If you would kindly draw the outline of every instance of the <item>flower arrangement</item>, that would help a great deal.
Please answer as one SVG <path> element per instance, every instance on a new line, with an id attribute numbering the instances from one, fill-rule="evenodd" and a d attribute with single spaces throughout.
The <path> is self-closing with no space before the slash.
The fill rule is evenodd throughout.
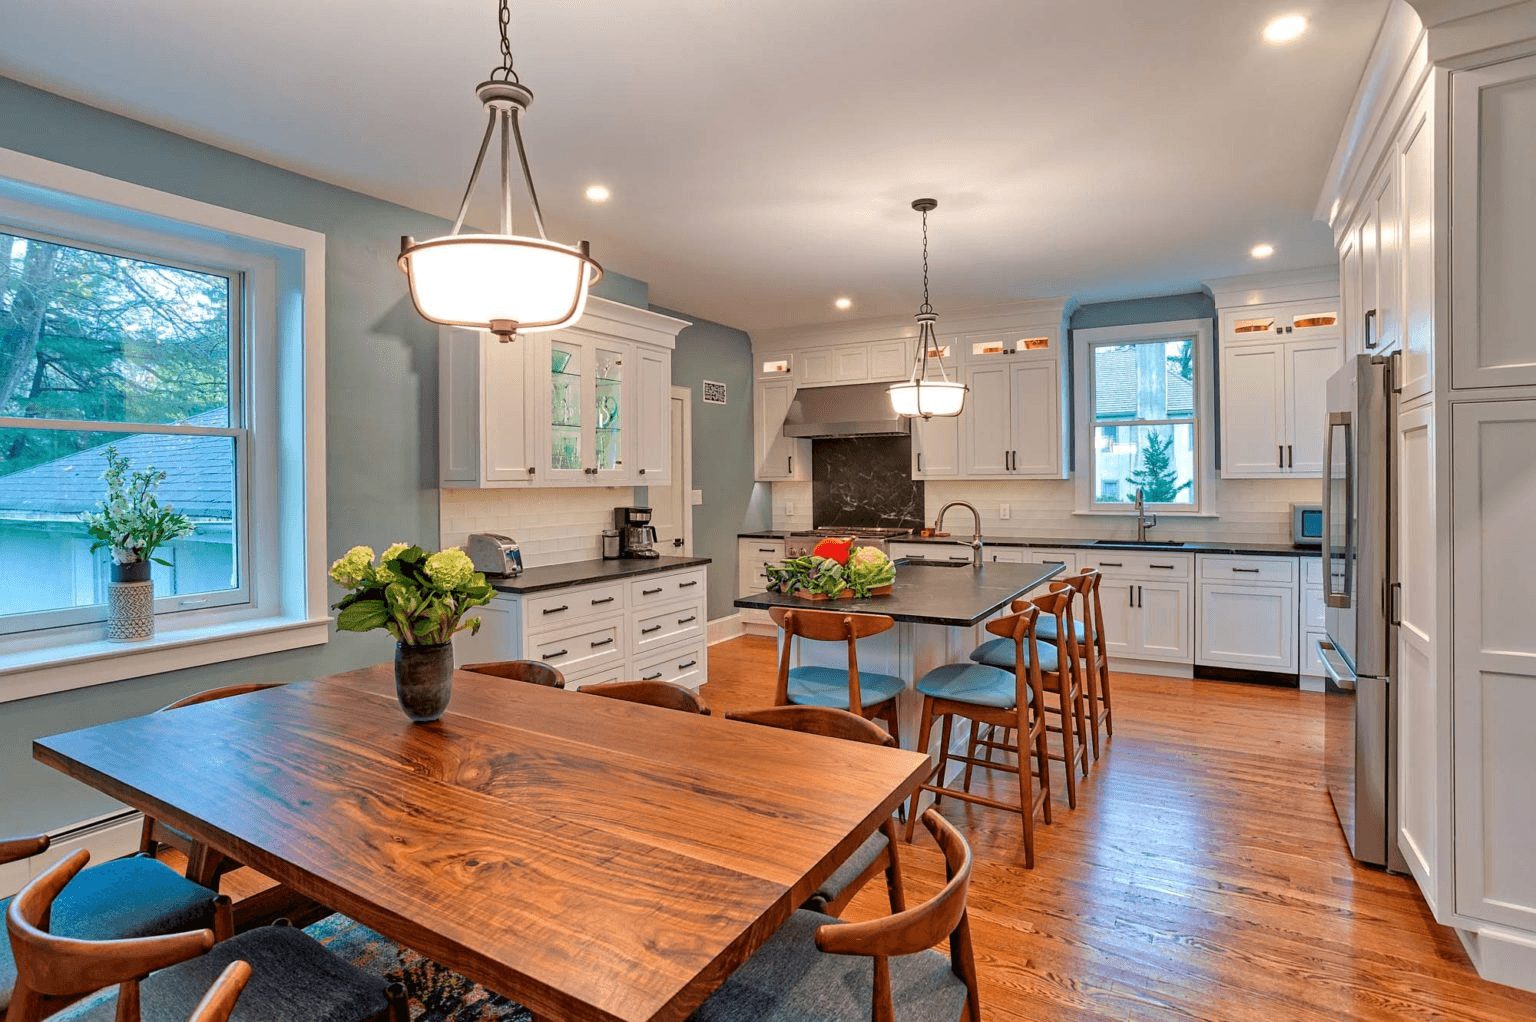
<path id="1" fill-rule="evenodd" d="M 888 556 L 876 547 L 853 547 L 853 539 L 827 539 L 818 544 L 812 554 L 790 559 L 765 568 L 770 591 L 816 599 L 866 598 L 870 596 L 888 594 L 895 577 L 895 566 Z"/>
<path id="2" fill-rule="evenodd" d="M 329 575 L 336 584 L 351 591 L 332 607 L 339 611 L 336 624 L 340 630 L 361 632 L 384 628 L 403 646 L 434 646 L 447 644 L 455 633 L 467 629 L 473 635 L 482 623 L 478 617 L 464 618 L 466 612 L 490 602 L 495 593 L 465 554 L 456 546 L 431 554 L 419 546 L 395 543 L 384 550 L 376 563 L 373 548 L 355 545 L 332 564 Z"/>
<path id="3" fill-rule="evenodd" d="M 107 467 L 102 477 L 107 486 L 107 496 L 94 510 L 81 514 L 87 531 L 94 541 L 90 549 L 93 553 L 104 548 L 110 549 L 114 566 L 125 566 L 151 561 L 168 566 L 170 562 L 153 555 L 160 546 L 195 532 L 195 526 L 186 516 L 159 502 L 157 491 L 168 475 L 152 468 L 131 472 L 131 462 L 111 445 L 105 449 Z"/>

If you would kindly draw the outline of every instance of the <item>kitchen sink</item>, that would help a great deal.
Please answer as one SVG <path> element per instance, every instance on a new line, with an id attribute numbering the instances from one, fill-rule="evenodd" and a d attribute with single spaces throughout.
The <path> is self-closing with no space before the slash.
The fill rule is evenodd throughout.
<path id="1" fill-rule="evenodd" d="M 1100 539 L 1092 541 L 1091 545 L 1095 546 L 1118 547 L 1139 547 L 1172 548 L 1183 547 L 1186 543 L 1182 541 L 1145 541 Z"/>

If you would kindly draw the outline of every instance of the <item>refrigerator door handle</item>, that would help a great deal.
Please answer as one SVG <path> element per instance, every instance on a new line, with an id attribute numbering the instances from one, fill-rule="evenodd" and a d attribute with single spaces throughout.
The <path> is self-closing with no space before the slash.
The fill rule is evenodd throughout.
<path id="1" fill-rule="evenodd" d="M 1325 606 L 1348 609 L 1351 603 L 1354 545 L 1354 458 L 1351 416 L 1350 412 L 1332 412 L 1327 417 L 1324 437 L 1323 470 L 1321 567 Z M 1342 591 L 1335 589 L 1332 567 L 1333 539 L 1333 487 L 1342 484 L 1344 488 L 1345 506 L 1345 534 L 1343 550 L 1344 574 Z M 1334 434 L 1335 426 L 1344 429 L 1344 474 L 1342 479 L 1336 479 L 1333 472 Z"/>
<path id="2" fill-rule="evenodd" d="M 1316 643 L 1320 661 L 1333 684 L 1342 690 L 1353 692 L 1357 687 L 1357 676 L 1349 669 L 1330 641 L 1320 638 Z"/>

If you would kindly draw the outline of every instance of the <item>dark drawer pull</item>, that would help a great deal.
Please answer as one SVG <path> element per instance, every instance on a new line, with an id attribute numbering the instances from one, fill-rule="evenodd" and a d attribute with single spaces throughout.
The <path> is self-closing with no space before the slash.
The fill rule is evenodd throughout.
<path id="1" fill-rule="evenodd" d="M 642 595 L 645 596 L 654 595 L 663 591 L 663 587 L 659 587 L 652 589 L 642 589 Z"/>
<path id="2" fill-rule="evenodd" d="M 1124 563 L 1118 562 L 1106 562 L 1100 561 L 1100 566 L 1113 567 L 1122 567 Z"/>
<path id="3" fill-rule="evenodd" d="M 692 622 L 696 620 L 696 615 L 689 615 L 689 616 L 677 619 L 677 624 L 684 624 Z"/>
<path id="4" fill-rule="evenodd" d="M 541 659 L 546 661 L 566 655 L 570 652 L 566 649 L 562 649 L 552 653 L 542 655 Z"/>
<path id="5" fill-rule="evenodd" d="M 1062 565 L 1066 564 L 1064 560 L 1055 560 L 1045 559 L 1041 563 L 1047 564 Z"/>
<path id="6" fill-rule="evenodd" d="M 1234 567 L 1230 570 L 1236 573 L 1260 573 L 1260 569 L 1256 568 L 1242 568 Z"/>
<path id="7" fill-rule="evenodd" d="M 662 626 L 659 625 L 641 629 L 641 634 L 649 634 L 653 632 L 661 630 Z"/>
<path id="8" fill-rule="evenodd" d="M 690 668 L 697 665 L 697 660 L 689 660 L 691 661 L 684 662 L 677 665 L 679 670 Z"/>
<path id="9" fill-rule="evenodd" d="M 1169 564 L 1150 564 L 1149 567 L 1155 569 L 1174 570 L 1175 565 Z"/>
<path id="10" fill-rule="evenodd" d="M 569 609 L 568 605 L 563 605 L 553 608 L 546 608 L 541 611 L 542 614 L 547 615 L 564 611 Z"/>
<path id="11" fill-rule="evenodd" d="M 614 602 L 615 598 L 616 597 L 611 596 L 599 599 L 594 599 L 589 602 L 594 606 Z"/>
<path id="12" fill-rule="evenodd" d="M 597 648 L 611 644 L 615 641 L 613 637 L 610 637 L 605 639 L 591 642 L 590 645 L 591 648 Z"/>
<path id="13" fill-rule="evenodd" d="M 777 548 L 758 548 L 758 552 L 767 553 L 776 553 L 778 552 Z"/>
<path id="14" fill-rule="evenodd" d="M 686 588 L 698 585 L 698 580 L 693 580 L 687 582 L 679 583 L 679 588 Z"/>
<path id="15" fill-rule="evenodd" d="M 646 681 L 662 679 L 663 675 L 663 672 L 658 672 L 654 674 L 643 676 L 642 680 Z"/>

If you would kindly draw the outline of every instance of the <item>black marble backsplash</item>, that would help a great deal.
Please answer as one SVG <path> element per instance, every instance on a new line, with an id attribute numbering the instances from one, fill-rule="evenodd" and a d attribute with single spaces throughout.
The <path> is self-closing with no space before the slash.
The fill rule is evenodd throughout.
<path id="1" fill-rule="evenodd" d="M 924 484 L 911 478 L 911 438 L 907 436 L 862 437 L 818 439 L 812 441 L 812 496 L 815 527 L 857 527 L 922 528 L 924 507 Z"/>

